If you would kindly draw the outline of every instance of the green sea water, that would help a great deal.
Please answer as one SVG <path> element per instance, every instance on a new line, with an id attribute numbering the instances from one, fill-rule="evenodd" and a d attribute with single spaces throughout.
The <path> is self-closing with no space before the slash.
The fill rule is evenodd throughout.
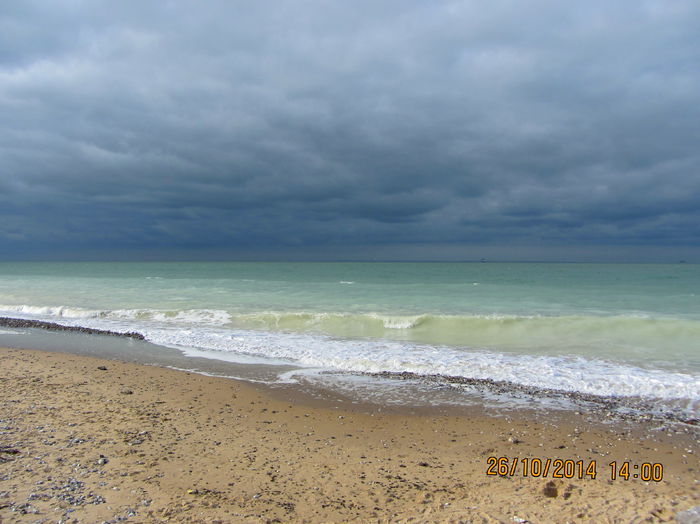
<path id="1" fill-rule="evenodd" d="M 63 321 L 76 325 L 140 331 L 154 342 L 199 352 L 218 359 L 240 353 L 284 359 L 304 365 L 354 371 L 407 371 L 509 380 L 583 391 L 601 389 L 610 394 L 684 396 L 695 402 L 700 388 L 700 266 L 688 264 L 423 263 L 283 263 L 261 262 L 161 263 L 94 263 L 0 263 L 0 315 Z"/>

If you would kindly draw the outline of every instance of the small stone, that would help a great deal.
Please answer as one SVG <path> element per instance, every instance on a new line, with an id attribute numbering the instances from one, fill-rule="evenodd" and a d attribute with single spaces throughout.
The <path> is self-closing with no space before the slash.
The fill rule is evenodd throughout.
<path id="1" fill-rule="evenodd" d="M 122 394 L 129 395 L 133 394 L 133 391 L 129 389 L 123 389 L 119 392 Z"/>
<path id="2" fill-rule="evenodd" d="M 554 498 L 558 496 L 558 490 L 554 481 L 550 481 L 545 484 L 545 485 L 543 489 L 543 494 L 548 497 Z"/>
<path id="3" fill-rule="evenodd" d="M 700 506 L 695 506 L 683 511 L 676 514 L 676 521 L 680 524 L 696 524 L 700 523 Z"/>
<path id="4" fill-rule="evenodd" d="M 102 365 L 100 366 L 98 366 L 97 369 L 100 370 L 106 371 L 107 369 L 107 367 Z"/>

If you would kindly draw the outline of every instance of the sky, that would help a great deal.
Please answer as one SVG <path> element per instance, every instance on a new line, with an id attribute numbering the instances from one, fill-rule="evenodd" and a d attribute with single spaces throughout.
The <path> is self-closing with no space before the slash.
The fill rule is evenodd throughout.
<path id="1" fill-rule="evenodd" d="M 3 0 L 0 4 L 0 259 L 250 259 L 523 260 L 700 261 L 700 3 L 695 0 L 636 0 L 568 2 L 557 0 L 428 1 L 394 0 L 158 1 Z"/>

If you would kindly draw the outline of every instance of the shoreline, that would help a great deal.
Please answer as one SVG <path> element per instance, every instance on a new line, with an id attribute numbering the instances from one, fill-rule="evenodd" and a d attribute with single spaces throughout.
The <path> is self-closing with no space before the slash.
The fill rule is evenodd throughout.
<path id="1" fill-rule="evenodd" d="M 414 414 L 382 412 L 374 406 L 318 405 L 289 388 L 274 392 L 234 380 L 157 367 L 69 354 L 31 350 L 0 349 L 2 414 L 0 440 L 0 459 L 0 518 L 5 522 L 55 522 L 62 518 L 84 522 L 117 522 L 120 517 L 136 521 L 242 522 L 399 521 L 436 522 L 545 522 L 562 521 L 628 522 L 635 518 L 659 522 L 671 520 L 677 513 L 700 504 L 697 469 L 698 445 L 694 434 L 648 424 L 596 423 L 574 413 L 559 413 L 550 421 L 512 414 L 496 417 L 481 413 L 451 415 L 423 408 Z M 524 476 L 523 459 L 558 460 L 597 466 L 596 477 L 553 478 L 553 473 Z M 629 463 L 632 476 L 645 463 L 663 465 L 663 481 L 611 478 L 610 462 Z M 506 458 L 511 468 L 504 476 L 487 475 L 489 457 Z"/>
<path id="2" fill-rule="evenodd" d="M 323 375 L 341 377 L 366 377 L 392 380 L 396 385 L 412 381 L 428 388 L 445 390 L 452 388 L 457 396 L 460 389 L 472 391 L 477 401 L 486 395 L 508 397 L 525 396 L 535 402 L 557 402 L 563 405 L 556 410 L 573 411 L 586 411 L 594 418 L 601 415 L 635 423 L 645 423 L 653 420 L 661 424 L 679 424 L 700 429 L 696 410 L 690 413 L 667 402 L 663 405 L 656 400 L 634 397 L 603 395 L 528 385 L 508 381 L 437 374 L 421 374 L 410 372 L 359 372 L 326 370 Z M 0 327 L 37 329 L 49 333 L 64 333 L 80 335 L 107 336 L 115 339 L 141 341 L 151 344 L 142 333 L 135 331 L 123 332 L 80 326 L 67 325 L 40 320 L 1 316 Z M 138 363 L 148 363 L 183 370 L 208 374 L 220 367 L 222 373 L 213 373 L 230 378 L 248 380 L 234 372 L 235 377 L 230 377 L 232 363 L 211 359 L 204 369 L 187 368 L 182 361 L 177 366 L 165 361 L 159 362 L 153 353 L 150 357 L 141 362 L 131 359 Z M 344 395 L 331 386 L 309 385 L 310 389 L 316 389 L 331 398 Z M 296 369 L 294 365 L 284 366 L 260 363 L 260 368 L 268 367 L 271 371 L 276 368 L 288 370 Z M 447 410 L 460 411 L 460 403 L 437 403 Z M 106 345 L 99 338 L 90 344 L 95 346 Z M 169 351 L 173 349 L 154 344 L 153 347 Z M 365 403 L 363 398 L 355 398 L 347 401 Z M 37 348 L 30 343 L 20 346 L 29 349 Z M 68 346 L 58 350 L 74 354 Z M 549 408 L 532 408 L 535 413 Z M 105 358 L 116 358 L 114 352 Z M 406 405 L 409 410 L 414 406 Z M 509 403 L 504 399 L 503 404 Z"/>

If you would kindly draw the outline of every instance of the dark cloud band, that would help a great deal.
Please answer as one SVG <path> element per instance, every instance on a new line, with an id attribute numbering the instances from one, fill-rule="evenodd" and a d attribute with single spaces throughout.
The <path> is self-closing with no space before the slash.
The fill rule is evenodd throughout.
<path id="1" fill-rule="evenodd" d="M 540 0 L 533 2 L 342 2 L 208 3 L 195 9 L 190 3 L 70 2 L 48 6 L 43 2 L 4 2 L 0 9 L 0 193 L 0 245 L 6 253 L 49 253 L 60 245 L 83 249 L 157 249 L 265 250 L 352 245 L 439 245 L 446 254 L 452 245 L 652 246 L 699 247 L 700 71 L 696 68 L 700 6 L 693 1 L 565 4 Z"/>

